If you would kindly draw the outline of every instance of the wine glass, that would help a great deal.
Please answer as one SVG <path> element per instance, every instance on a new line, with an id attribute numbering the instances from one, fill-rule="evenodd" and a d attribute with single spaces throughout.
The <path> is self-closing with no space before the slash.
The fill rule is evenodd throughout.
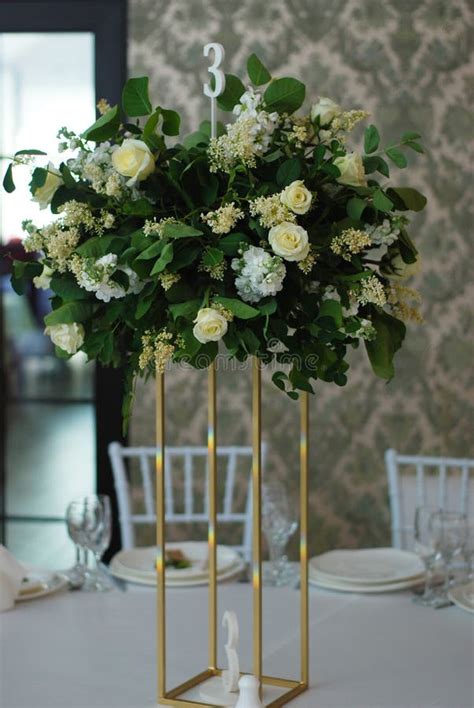
<path id="1" fill-rule="evenodd" d="M 454 559 L 461 556 L 463 552 L 467 537 L 467 522 L 466 515 L 460 512 L 448 511 L 438 511 L 432 515 L 431 520 L 432 535 L 435 547 L 441 556 L 445 567 L 445 580 L 442 592 L 445 597 L 449 588 L 456 583 L 455 576 Z"/>
<path id="2" fill-rule="evenodd" d="M 431 523 L 433 517 L 439 510 L 438 508 L 429 506 L 420 506 L 416 508 L 414 524 L 414 552 L 420 557 L 424 564 L 425 568 L 425 585 L 423 594 L 420 596 L 415 596 L 412 601 L 425 606 L 436 607 L 440 602 L 439 594 L 435 591 L 433 585 L 434 571 L 436 563 L 442 558 L 436 546 Z"/>
<path id="3" fill-rule="evenodd" d="M 111 511 L 110 498 L 105 495 L 93 495 L 84 498 L 84 524 L 83 531 L 84 545 L 93 553 L 95 560 L 95 571 L 90 573 L 86 578 L 85 585 L 85 589 L 92 591 L 106 591 L 111 589 L 111 584 L 102 569 L 101 558 L 104 552 L 109 547 L 111 536 Z"/>
<path id="4" fill-rule="evenodd" d="M 75 545 L 75 550 L 76 560 L 75 565 L 65 572 L 65 574 L 69 581 L 71 588 L 75 589 L 79 589 L 84 583 L 86 575 L 86 555 L 87 551 L 84 547 L 85 542 L 84 537 L 84 504 L 83 500 L 74 500 L 67 506 L 65 518 L 68 534 Z"/>
<path id="5" fill-rule="evenodd" d="M 284 486 L 278 481 L 262 485 L 262 526 L 269 548 L 271 567 L 271 572 L 267 580 L 272 585 L 279 586 L 286 585 L 292 578 L 293 574 L 288 563 L 288 559 L 284 552 L 289 539 L 296 530 L 298 525 L 291 511 L 288 494 Z"/>

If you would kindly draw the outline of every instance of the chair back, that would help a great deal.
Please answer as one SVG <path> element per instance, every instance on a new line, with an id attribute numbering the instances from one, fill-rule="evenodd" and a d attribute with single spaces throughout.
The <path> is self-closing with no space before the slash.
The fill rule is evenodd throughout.
<path id="1" fill-rule="evenodd" d="M 154 482 L 157 447 L 126 447 L 117 442 L 111 442 L 108 448 L 113 473 L 118 505 L 122 544 L 123 549 L 135 546 L 135 526 L 143 524 L 152 524 L 156 523 L 155 488 Z M 165 446 L 165 511 L 167 523 L 179 524 L 208 521 L 208 497 L 207 493 L 208 467 L 207 462 L 208 448 L 204 446 L 171 447 Z M 217 516 L 219 523 L 240 525 L 242 529 L 241 542 L 233 546 L 250 562 L 252 535 L 251 478 L 252 446 L 223 446 L 216 449 L 218 468 L 218 511 Z M 134 460 L 138 462 L 143 495 L 144 512 L 134 514 L 126 460 Z M 240 498 L 240 505 L 237 509 L 236 491 L 239 472 L 243 464 L 249 469 L 245 469 L 244 499 Z M 262 468 L 264 463 L 266 446 L 262 443 Z M 226 469 L 221 475 L 221 465 Z"/>
<path id="2" fill-rule="evenodd" d="M 442 510 L 452 510 L 471 515 L 474 511 L 474 459 L 460 458 L 402 455 L 389 448 L 384 455 L 388 479 L 391 519 L 392 547 L 411 550 L 413 546 L 415 509 L 419 506 L 426 505 L 436 507 Z"/>

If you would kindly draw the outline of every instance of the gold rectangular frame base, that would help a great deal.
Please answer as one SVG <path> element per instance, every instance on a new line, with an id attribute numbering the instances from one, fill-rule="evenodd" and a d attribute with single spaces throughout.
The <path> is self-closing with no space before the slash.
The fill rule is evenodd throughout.
<path id="1" fill-rule="evenodd" d="M 222 669 L 207 669 L 175 687 L 164 695 L 159 697 L 159 704 L 185 708 L 194 708 L 197 706 L 210 708 L 214 708 L 215 704 L 209 704 L 198 701 L 188 700 L 184 698 L 180 698 L 183 694 L 208 680 L 213 677 L 222 675 Z M 287 679 L 263 675 L 261 678 L 262 685 L 269 685 L 288 689 L 287 691 L 274 700 L 267 704 L 265 708 L 277 708 L 284 705 L 308 689 L 308 684 L 302 682 L 297 680 Z M 241 676 L 246 675 L 242 671 Z"/>

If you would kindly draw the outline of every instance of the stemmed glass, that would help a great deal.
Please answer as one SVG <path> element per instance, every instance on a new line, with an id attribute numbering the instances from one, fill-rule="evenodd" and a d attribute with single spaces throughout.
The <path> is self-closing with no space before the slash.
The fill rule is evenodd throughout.
<path id="1" fill-rule="evenodd" d="M 75 550 L 76 560 L 75 565 L 64 573 L 69 581 L 71 588 L 75 589 L 79 589 L 84 583 L 86 575 L 87 557 L 87 552 L 84 547 L 85 543 L 83 531 L 84 523 L 84 505 L 83 500 L 75 500 L 70 503 L 66 510 L 66 522 L 68 534 L 75 545 Z"/>
<path id="2" fill-rule="evenodd" d="M 426 506 L 418 506 L 415 512 L 414 531 L 414 551 L 420 557 L 424 564 L 425 568 L 425 586 L 423 595 L 414 597 L 413 601 L 424 606 L 435 607 L 445 602 L 433 588 L 433 582 L 434 570 L 437 562 L 441 559 L 441 555 L 436 545 L 431 523 L 433 516 L 438 512 L 437 508 Z"/>
<path id="3" fill-rule="evenodd" d="M 85 582 L 85 589 L 89 591 L 106 591 L 111 589 L 111 584 L 102 569 L 101 558 L 104 552 L 109 546 L 111 538 L 111 511 L 110 498 L 105 495 L 93 495 L 85 498 L 83 502 L 83 517 L 84 521 L 83 532 L 84 545 L 94 554 L 96 569 L 92 572 L 87 574 Z"/>
<path id="4" fill-rule="evenodd" d="M 287 491 L 281 483 L 273 482 L 262 485 L 262 526 L 269 548 L 271 567 L 270 577 L 266 579 L 271 585 L 280 586 L 287 584 L 291 579 L 293 574 L 288 563 L 288 559 L 284 552 L 289 539 L 296 530 L 298 525 L 291 512 L 289 499 Z"/>
<path id="5" fill-rule="evenodd" d="M 456 557 L 460 557 L 463 552 L 467 537 L 467 520 L 465 514 L 451 511 L 438 511 L 431 516 L 431 528 L 434 545 L 437 551 L 440 555 L 443 561 L 445 569 L 445 580 L 442 591 L 443 596 L 446 597 L 447 592 L 452 585 L 456 584 L 456 579 L 451 577 L 451 572 L 454 572 L 453 562 Z"/>

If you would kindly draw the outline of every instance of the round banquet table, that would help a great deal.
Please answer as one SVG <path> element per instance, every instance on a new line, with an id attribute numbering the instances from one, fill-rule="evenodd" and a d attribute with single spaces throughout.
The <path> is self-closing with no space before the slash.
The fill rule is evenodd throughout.
<path id="1" fill-rule="evenodd" d="M 473 704 L 473 617 L 454 606 L 436 611 L 412 604 L 409 593 L 369 595 L 344 594 L 310 588 L 311 689 L 290 703 L 297 708 L 470 708 Z M 150 708 L 156 705 L 156 605 L 154 589 L 128 587 L 127 591 L 96 594 L 66 591 L 18 605 L 11 611 L 1 614 L 0 705 L 4 708 Z M 207 637 L 207 588 L 170 589 L 167 593 L 168 623 L 168 685 L 169 689 L 206 667 Z M 297 679 L 299 641 L 298 594 L 295 590 L 264 588 L 264 673 Z M 251 656 L 251 587 L 242 583 L 219 586 L 219 615 L 226 609 L 235 609 L 241 624 L 241 656 Z M 223 633 L 219 638 L 220 649 L 225 642 Z M 243 671 L 252 667 L 241 661 Z"/>

